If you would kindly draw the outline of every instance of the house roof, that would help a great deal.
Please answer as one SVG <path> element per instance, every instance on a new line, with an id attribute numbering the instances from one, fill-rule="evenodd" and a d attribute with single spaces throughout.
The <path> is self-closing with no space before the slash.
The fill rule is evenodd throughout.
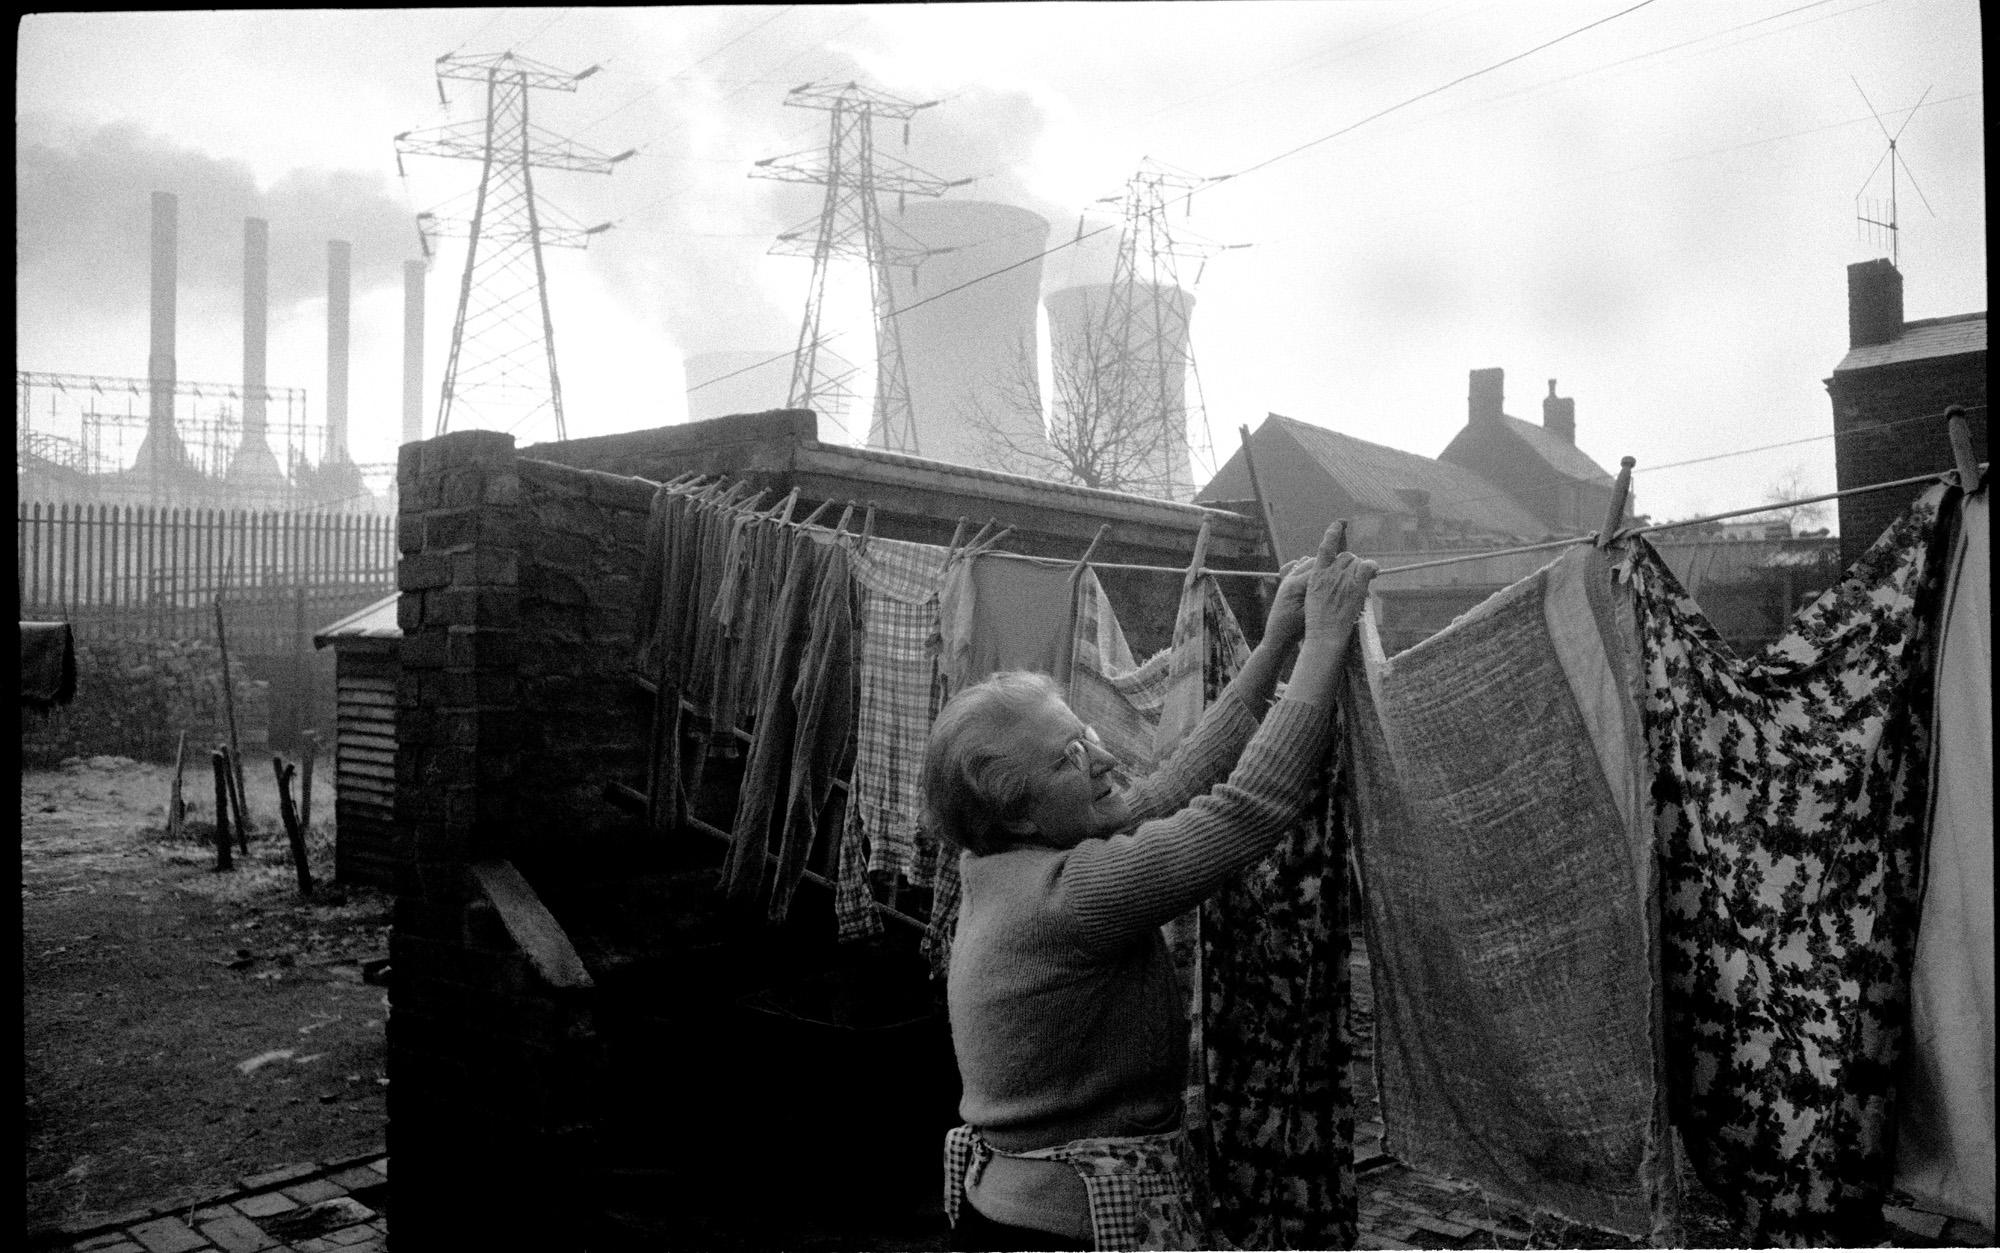
<path id="1" fill-rule="evenodd" d="M 1431 514 L 1478 529 L 1529 540 L 1546 535 L 1548 527 L 1494 484 L 1462 467 L 1370 442 L 1274 413 L 1267 421 L 1278 423 L 1358 507 L 1388 513 L 1409 514 L 1411 505 L 1397 494 L 1401 489 L 1427 492 Z"/>
<path id="2" fill-rule="evenodd" d="M 1503 426 L 1525 443 L 1549 466 L 1567 478 L 1593 484 L 1610 484 L 1614 478 L 1584 452 L 1543 426 L 1509 415 L 1501 414 Z"/>
<path id="3" fill-rule="evenodd" d="M 397 604 L 400 593 L 393 592 L 379 600 L 340 619 L 314 634 L 313 643 L 316 648 L 325 646 L 335 640 L 396 640 L 403 636 L 397 621 Z"/>
<path id="4" fill-rule="evenodd" d="M 1891 364 L 1985 352 L 1987 347 L 1987 313 L 1981 312 L 1906 322 L 1900 336 L 1886 343 L 1851 348 L 1835 368 L 1835 374 Z"/>

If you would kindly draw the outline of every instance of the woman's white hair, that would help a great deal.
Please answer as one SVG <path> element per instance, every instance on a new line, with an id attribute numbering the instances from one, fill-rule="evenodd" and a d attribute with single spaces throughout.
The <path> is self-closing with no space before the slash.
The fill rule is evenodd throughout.
<path id="1" fill-rule="evenodd" d="M 1064 704 L 1061 689 L 1048 675 L 1031 671 L 999 672 L 953 696 L 934 722 L 926 748 L 922 777 L 927 829 L 979 856 L 999 851 L 1012 844 L 1003 824 L 1020 819 L 1029 801 L 1029 764 L 1020 762 L 1003 747 L 1014 730 L 1049 703 Z"/>

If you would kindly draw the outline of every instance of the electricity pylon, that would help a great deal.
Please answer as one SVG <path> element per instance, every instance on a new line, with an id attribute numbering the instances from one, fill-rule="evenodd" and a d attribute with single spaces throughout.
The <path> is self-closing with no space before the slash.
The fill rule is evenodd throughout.
<path id="1" fill-rule="evenodd" d="M 1191 293 L 1180 288 L 1178 258 L 1206 259 L 1216 253 L 1244 246 L 1174 239 L 1168 225 L 1169 199 L 1182 201 L 1210 180 L 1166 171 L 1149 162 L 1129 179 L 1124 197 L 1106 197 L 1104 201 L 1122 203 L 1122 228 L 1111 284 L 1100 313 L 1097 332 L 1110 357 L 1104 364 L 1110 377 L 1097 381 L 1102 393 L 1115 398 L 1114 411 L 1144 415 L 1142 421 L 1158 425 L 1157 437 L 1139 442 L 1162 461 L 1149 476 L 1168 484 L 1173 499 L 1189 499 L 1193 490 L 1189 452 L 1198 452 L 1212 474 L 1213 453 L 1196 374 L 1197 400 L 1189 406 L 1185 386 L 1195 366 L 1190 341 Z"/>
<path id="2" fill-rule="evenodd" d="M 876 389 L 868 445 L 912 453 L 920 452 L 894 310 L 889 268 L 891 264 L 913 266 L 931 253 L 907 238 L 892 241 L 879 209 L 878 192 L 936 197 L 971 180 L 945 181 L 901 160 L 877 155 L 872 128 L 877 117 L 904 121 L 903 144 L 908 145 L 910 117 L 940 102 L 913 103 L 849 82 L 842 85 L 806 84 L 787 93 L 784 105 L 830 112 L 829 137 L 825 152 L 807 151 L 758 161 L 752 176 L 821 185 L 827 188 L 819 217 L 779 236 L 773 255 L 811 255 L 814 262 L 806 309 L 796 349 L 788 405 L 800 408 L 821 407 L 844 393 L 846 373 L 821 360 L 820 350 L 829 331 L 821 322 L 827 274 L 835 258 L 859 258 L 868 266 L 875 337 Z"/>
<path id="3" fill-rule="evenodd" d="M 448 221 L 428 212 L 417 215 L 426 257 L 434 234 L 464 232 L 469 240 L 435 431 L 443 435 L 459 408 L 477 424 L 513 430 L 545 412 L 552 414 L 557 439 L 567 438 L 542 249 L 546 246 L 586 247 L 589 238 L 611 228 L 609 222 L 587 228 L 546 220 L 557 213 L 537 200 L 531 171 L 536 168 L 607 174 L 637 150 L 609 156 L 551 134 L 529 122 L 529 92 L 533 89 L 572 91 L 599 66 L 573 74 L 507 52 L 474 56 L 445 55 L 435 62 L 440 100 L 445 102 L 445 79 L 486 84 L 485 118 L 396 136 L 399 171 L 403 154 L 480 160 L 483 169 L 470 222 Z"/>

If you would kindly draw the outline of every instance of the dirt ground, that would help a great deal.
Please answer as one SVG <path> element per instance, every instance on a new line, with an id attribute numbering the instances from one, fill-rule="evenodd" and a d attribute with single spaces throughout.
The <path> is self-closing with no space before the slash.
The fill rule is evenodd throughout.
<path id="1" fill-rule="evenodd" d="M 271 1166 L 357 1155 L 383 1143 L 386 1124 L 386 991 L 369 980 L 387 954 L 391 898 L 382 892 L 331 887 L 333 798 L 327 762 L 315 784 L 309 857 L 316 893 L 302 901 L 278 817 L 277 788 L 267 760 L 245 780 L 253 827 L 249 853 L 228 873 L 216 872 L 212 841 L 212 778 L 206 757 L 186 771 L 187 838 L 169 843 L 164 831 L 172 768 L 105 757 L 69 761 L 60 770 L 24 772 L 21 779 L 26 1217 L 28 1231 L 172 1197 L 213 1192 Z"/>

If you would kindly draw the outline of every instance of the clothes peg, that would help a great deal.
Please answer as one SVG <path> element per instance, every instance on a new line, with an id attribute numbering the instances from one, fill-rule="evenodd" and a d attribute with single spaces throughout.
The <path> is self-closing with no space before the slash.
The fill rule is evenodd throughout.
<path id="1" fill-rule="evenodd" d="M 1621 458 L 1620 470 L 1614 485 L 1610 505 L 1605 524 L 1596 539 L 1596 546 L 1600 548 L 1608 547 L 1623 524 L 1629 494 L 1631 477 L 1637 459 L 1629 455 Z"/>
<path id="2" fill-rule="evenodd" d="M 871 500 L 867 502 L 860 542 L 860 547 L 864 549 L 872 538 L 875 524 L 877 506 L 875 501 Z"/>
<path id="3" fill-rule="evenodd" d="M 832 505 L 831 500 L 824 500 L 798 525 L 805 526 L 810 526 L 816 523 L 819 519 Z"/>
<path id="4" fill-rule="evenodd" d="M 1192 587 L 1203 569 L 1211 531 L 1211 519 L 1204 515 L 1199 528 L 1191 560 L 1183 580 L 1183 595 Z"/>
<path id="5" fill-rule="evenodd" d="M 960 515 L 958 519 L 947 552 L 947 561 L 958 552 L 968 521 L 967 517 Z"/>
<path id="6" fill-rule="evenodd" d="M 782 523 L 789 522 L 791 515 L 799 497 L 799 489 L 795 487 L 776 505 L 764 516 L 768 518 L 775 518 Z"/>
<path id="7" fill-rule="evenodd" d="M 855 508 L 854 502 L 850 500 L 845 507 L 834 530 L 837 535 L 845 533 Z"/>
<path id="8" fill-rule="evenodd" d="M 765 498 L 769 494 L 768 490 L 758 490 L 756 494 L 736 507 L 740 510 L 747 513 L 754 513 Z"/>
<path id="9" fill-rule="evenodd" d="M 964 552 L 966 556 L 978 551 L 994 524 L 994 519 L 989 518 L 967 543 Z"/>
<path id="10" fill-rule="evenodd" d="M 1948 432 L 1961 490 L 1968 494 L 1978 490 L 1982 477 L 1974 454 L 1964 406 L 1953 404 L 1945 412 Z"/>
<path id="11" fill-rule="evenodd" d="M 1110 528 L 1110 523 L 1105 523 L 1100 526 L 1071 573 L 1072 580 L 1080 577 L 1098 546 Z"/>
<path id="12" fill-rule="evenodd" d="M 995 532 L 981 540 L 975 539 L 975 551 L 982 553 L 992 550 L 1003 538 L 1012 533 L 1014 528 L 1010 525 Z M 990 518 L 985 526 L 989 528 L 995 525 L 995 519 Z"/>

